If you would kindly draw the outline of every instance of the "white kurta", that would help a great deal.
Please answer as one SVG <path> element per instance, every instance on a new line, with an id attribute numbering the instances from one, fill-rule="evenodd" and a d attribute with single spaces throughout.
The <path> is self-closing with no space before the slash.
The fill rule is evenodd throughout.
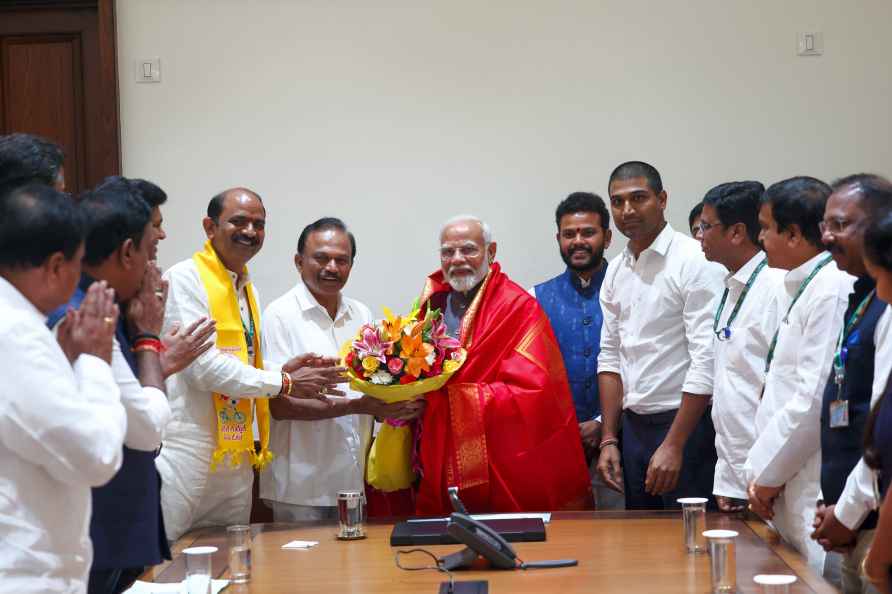
<path id="1" fill-rule="evenodd" d="M 714 375 L 712 326 L 716 295 L 721 291 L 725 268 L 705 260 L 699 242 L 673 230 L 668 223 L 649 248 L 643 250 L 636 260 L 628 247 L 610 262 L 600 292 L 600 300 L 603 316 L 598 371 L 619 373 L 623 383 L 623 408 L 639 414 L 652 414 L 679 409 L 683 392 L 701 395 L 712 395 Z"/>
<path id="2" fill-rule="evenodd" d="M 786 312 L 801 284 L 826 255 L 825 251 L 787 273 L 777 307 L 779 335 L 770 370 L 766 377 L 764 394 L 755 417 L 756 439 L 746 462 L 749 477 L 759 485 L 785 488 L 774 506 L 774 525 L 782 536 L 808 558 L 810 566 L 819 573 L 823 570 L 825 552 L 810 536 L 820 485 L 820 421 L 822 397 L 844 311 L 855 279 L 839 270 L 832 261 L 816 274 L 787 316 Z"/>
<path id="3" fill-rule="evenodd" d="M 746 296 L 732 324 L 730 337 L 723 340 L 714 337 L 715 369 L 712 415 L 716 435 L 717 462 L 715 472 L 713 494 L 740 499 L 747 499 L 747 483 L 744 465 L 749 451 L 755 440 L 754 418 L 764 382 L 765 361 L 776 326 L 776 317 L 765 314 L 777 302 L 777 291 L 782 291 L 785 271 L 765 266 L 760 272 Z M 765 258 L 765 253 L 759 252 L 746 264 L 724 281 L 729 292 L 718 324 L 719 330 L 725 327 L 751 275 Z"/>
<path id="4" fill-rule="evenodd" d="M 172 418 L 166 429 L 162 450 L 156 462 L 162 481 L 162 507 L 168 539 L 175 540 L 191 529 L 206 526 L 245 523 L 249 520 L 253 477 L 251 465 L 246 461 L 236 468 L 220 465 L 214 473 L 210 472 L 210 461 L 217 442 L 217 424 L 212 398 L 213 393 L 221 393 L 237 398 L 275 396 L 281 389 L 280 366 L 265 364 L 266 370 L 259 370 L 213 347 L 184 370 L 167 379 L 167 390 L 172 411 Z M 170 283 L 164 325 L 165 333 L 175 321 L 187 325 L 210 313 L 208 298 L 194 261 L 190 258 L 173 266 L 163 276 Z M 245 301 L 246 279 L 236 286 L 240 301 Z M 239 310 L 246 312 L 246 306 L 242 303 Z M 260 303 L 255 289 L 255 303 Z"/>
<path id="5" fill-rule="evenodd" d="M 124 357 L 117 339 L 115 339 L 111 366 L 114 378 L 121 392 L 121 401 L 127 413 L 127 432 L 124 443 L 128 448 L 144 451 L 156 451 L 161 444 L 163 432 L 170 420 L 171 410 L 165 393 L 154 387 L 141 385 Z"/>
<path id="6" fill-rule="evenodd" d="M 260 480 L 260 496 L 264 499 L 296 505 L 327 507 L 336 505 L 338 490 L 363 490 L 365 461 L 375 419 L 367 415 L 347 415 L 338 418 L 317 420 L 272 420 L 270 448 L 277 454 L 268 471 L 262 474 Z M 361 326 L 374 321 L 369 308 L 354 299 L 342 297 L 334 321 L 301 282 L 270 305 L 263 314 L 263 359 L 282 364 L 294 355 L 310 352 L 325 356 L 338 357 L 341 346 L 355 337 Z M 349 398 L 360 398 L 361 394 L 346 388 L 345 383 L 343 388 Z"/>
<path id="7" fill-rule="evenodd" d="M 127 418 L 109 365 L 94 356 L 81 355 L 72 367 L 46 324 L 46 317 L 7 281 L 0 276 L 0 361 L 7 372 L 0 386 L 0 508 L 0 593 L 85 593 L 93 553 L 89 535 L 91 488 L 108 482 L 120 468 Z"/>

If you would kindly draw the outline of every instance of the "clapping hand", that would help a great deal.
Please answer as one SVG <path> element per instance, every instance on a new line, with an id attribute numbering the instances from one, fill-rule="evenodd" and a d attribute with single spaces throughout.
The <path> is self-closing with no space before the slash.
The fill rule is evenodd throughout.
<path id="1" fill-rule="evenodd" d="M 216 330 L 216 324 L 215 320 L 202 317 L 191 324 L 187 327 L 183 327 L 179 322 L 174 322 L 168 332 L 161 337 L 163 348 L 160 359 L 162 371 L 165 378 L 178 372 L 185 368 L 215 344 L 208 339 Z"/>
<path id="2" fill-rule="evenodd" d="M 72 364 L 82 354 L 93 355 L 111 364 L 114 336 L 119 313 L 118 307 L 114 300 L 114 290 L 109 288 L 105 280 L 93 283 L 88 289 L 80 307 L 76 310 L 69 310 L 58 328 L 57 339 L 63 351 Z"/>
<path id="3" fill-rule="evenodd" d="M 160 270 L 153 262 L 149 262 L 146 268 L 142 284 L 137 294 L 126 303 L 126 318 L 130 335 L 149 334 L 156 336 L 160 335 L 163 322 L 168 289 L 168 283 L 162 279 Z"/>

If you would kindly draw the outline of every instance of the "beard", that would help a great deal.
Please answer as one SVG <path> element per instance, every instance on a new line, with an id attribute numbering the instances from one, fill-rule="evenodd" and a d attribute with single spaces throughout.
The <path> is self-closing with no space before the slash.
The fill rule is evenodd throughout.
<path id="1" fill-rule="evenodd" d="M 478 285 L 485 277 L 489 270 L 490 266 L 489 262 L 485 259 L 477 270 L 473 270 L 473 274 L 468 275 L 464 275 L 457 277 L 453 276 L 453 271 L 457 269 L 472 270 L 470 266 L 454 267 L 444 272 L 445 279 L 454 290 L 459 292 L 466 293 Z"/>
<path id="2" fill-rule="evenodd" d="M 567 253 L 561 252 L 562 259 L 568 268 L 576 272 L 585 272 L 593 270 L 599 266 L 603 259 L 604 251 L 603 247 L 597 251 L 593 251 L 587 247 L 579 247 Z M 577 264 L 573 262 L 572 258 L 575 253 L 581 251 L 590 254 L 588 262 L 584 264 Z"/>

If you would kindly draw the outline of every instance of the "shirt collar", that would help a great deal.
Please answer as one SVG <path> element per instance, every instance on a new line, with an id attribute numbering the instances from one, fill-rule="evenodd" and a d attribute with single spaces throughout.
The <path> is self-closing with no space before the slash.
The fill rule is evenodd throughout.
<path id="1" fill-rule="evenodd" d="M 593 272 L 588 282 L 584 282 L 582 278 L 574 271 L 568 267 L 565 273 L 571 284 L 577 291 L 588 294 L 594 290 L 600 289 L 606 274 L 607 265 L 607 261 L 602 259 L 602 262 L 598 269 Z"/>
<path id="2" fill-rule="evenodd" d="M 735 284 L 741 286 L 745 286 L 755 269 L 765 258 L 764 252 L 759 251 L 743 266 L 735 273 L 727 275 L 725 282 L 726 286 L 730 288 L 730 286 Z"/>
<path id="3" fill-rule="evenodd" d="M 241 292 L 247 284 L 251 282 L 249 273 L 246 269 L 239 283 L 239 275 L 227 269 L 227 273 L 230 277 L 236 289 L 237 294 Z"/>
<path id="4" fill-rule="evenodd" d="M 825 251 L 822 251 L 799 266 L 789 271 L 786 275 L 784 280 L 786 289 L 791 295 L 795 295 L 801 284 L 811 273 L 821 260 L 822 260 L 829 254 Z"/>
<path id="5" fill-rule="evenodd" d="M 42 325 L 46 325 L 47 317 L 32 303 L 17 288 L 0 275 L 0 300 L 11 306 L 15 309 L 20 310 L 25 314 L 32 317 Z"/>
<path id="6" fill-rule="evenodd" d="M 649 251 L 653 251 L 661 256 L 665 257 L 671 245 L 675 232 L 671 225 L 667 222 L 662 230 L 654 240 L 651 245 L 644 249 L 639 256 Z M 623 252 L 629 260 L 635 260 L 631 250 L 627 245 Z"/>
<path id="7" fill-rule="evenodd" d="M 306 312 L 314 309 L 318 309 L 324 313 L 328 318 L 328 312 L 316 299 L 303 282 L 299 282 L 295 288 L 295 294 L 300 310 Z M 351 308 L 341 294 L 339 300 L 338 309 L 335 317 L 335 321 L 344 316 L 352 314 Z"/>

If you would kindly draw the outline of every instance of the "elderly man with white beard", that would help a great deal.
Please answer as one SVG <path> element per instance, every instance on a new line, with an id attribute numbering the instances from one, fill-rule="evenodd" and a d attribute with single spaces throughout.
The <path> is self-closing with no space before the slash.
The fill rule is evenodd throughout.
<path id="1" fill-rule="evenodd" d="M 439 252 L 442 269 L 429 276 L 420 299 L 420 317 L 430 309 L 442 310 L 448 331 L 467 351 L 467 360 L 442 390 L 427 394 L 427 406 L 421 421 L 419 460 L 423 472 L 415 502 L 418 515 L 442 515 L 451 509 L 446 487 L 456 485 L 465 504 L 471 512 L 506 512 L 567 509 L 590 507 L 590 487 L 572 400 L 560 351 L 547 317 L 535 299 L 506 276 L 495 261 L 496 249 L 489 226 L 476 217 L 464 215 L 448 220 L 441 230 Z"/>

